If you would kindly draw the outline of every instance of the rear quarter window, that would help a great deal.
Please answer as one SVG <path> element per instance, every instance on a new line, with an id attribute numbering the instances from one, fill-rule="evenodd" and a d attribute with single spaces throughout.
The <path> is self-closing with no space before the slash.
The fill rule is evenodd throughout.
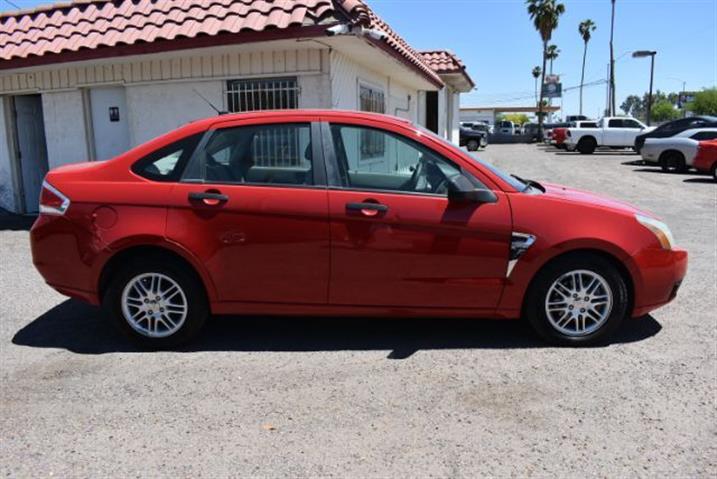
<path id="1" fill-rule="evenodd" d="M 193 152 L 203 135 L 203 133 L 199 133 L 188 137 L 161 148 L 137 161 L 132 167 L 132 171 L 136 174 L 145 178 L 155 181 L 177 181 L 180 177 L 187 163 Z"/>

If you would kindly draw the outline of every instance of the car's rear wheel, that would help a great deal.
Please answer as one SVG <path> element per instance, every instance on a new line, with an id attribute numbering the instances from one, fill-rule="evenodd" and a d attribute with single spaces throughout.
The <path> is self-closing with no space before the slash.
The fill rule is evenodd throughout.
<path id="1" fill-rule="evenodd" d="M 716 181 L 717 183 L 717 163 L 716 163 L 712 166 L 711 171 L 711 173 L 713 177 L 714 181 Z"/>
<path id="2" fill-rule="evenodd" d="M 612 263 L 600 256 L 591 254 L 566 256 L 550 264 L 539 273 L 532 285 L 527 297 L 524 314 L 538 334 L 547 341 L 556 344 L 574 346 L 592 345 L 601 342 L 614 332 L 629 312 L 629 295 L 626 281 Z"/>
<path id="3" fill-rule="evenodd" d="M 467 147 L 468 151 L 477 151 L 479 148 L 480 142 L 474 139 L 472 139 L 467 142 Z"/>
<path id="4" fill-rule="evenodd" d="M 579 140 L 577 146 L 577 150 L 582 154 L 592 154 L 595 150 L 597 146 L 597 143 L 595 139 L 591 137 L 587 137 Z"/>
<path id="5" fill-rule="evenodd" d="M 207 301 L 201 284 L 191 271 L 179 264 L 148 259 L 140 261 L 132 261 L 116 273 L 110 282 L 103 299 L 103 306 L 117 327 L 136 342 L 145 347 L 159 349 L 174 347 L 187 342 L 197 335 L 206 321 L 208 314 Z"/>
<path id="6" fill-rule="evenodd" d="M 680 173 L 685 172 L 687 168 L 684 156 L 680 152 L 674 151 L 669 151 L 662 154 L 659 161 L 661 168 L 663 172 L 671 172 Z"/>

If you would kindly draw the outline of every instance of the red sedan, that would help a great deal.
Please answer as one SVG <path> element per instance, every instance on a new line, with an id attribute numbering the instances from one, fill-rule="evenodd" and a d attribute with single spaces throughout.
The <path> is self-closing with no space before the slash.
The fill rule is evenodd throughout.
<path id="1" fill-rule="evenodd" d="M 519 179 L 478 160 L 430 132 L 399 118 L 356 112 L 298 110 L 263 112 L 221 116 L 192 123 L 109 161 L 78 164 L 58 168 L 47 175 L 40 201 L 41 213 L 30 233 L 34 263 L 49 285 L 63 294 L 102 306 L 121 329 L 148 347 L 171 347 L 188 340 L 198 332 L 210 314 L 252 314 L 421 317 L 527 318 L 541 336 L 559 344 L 582 345 L 604 340 L 625 318 L 638 317 L 673 300 L 687 269 L 687 252 L 676 248 L 668 227 L 650 214 L 623 203 L 565 187 Z"/>
<path id="2" fill-rule="evenodd" d="M 692 166 L 699 171 L 704 173 L 708 173 L 712 175 L 715 181 L 717 181 L 717 140 L 710 140 L 708 141 L 703 141 L 699 142 L 697 152 L 693 160 Z"/>

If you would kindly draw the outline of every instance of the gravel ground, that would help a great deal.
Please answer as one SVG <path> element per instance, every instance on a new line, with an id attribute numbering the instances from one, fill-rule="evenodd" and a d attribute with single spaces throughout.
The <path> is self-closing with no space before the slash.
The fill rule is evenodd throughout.
<path id="1" fill-rule="evenodd" d="M 197 344 L 182 352 L 146 353 L 132 349 L 102 319 L 97 309 L 66 299 L 45 286 L 31 264 L 27 233 L 19 223 L 0 230 L 0 366 L 1 370 L 0 473 L 4 476 L 118 477 L 333 476 L 349 477 L 602 476 L 716 477 L 717 473 L 716 380 L 717 185 L 698 175 L 668 175 L 627 163 L 639 157 L 615 152 L 582 157 L 533 145 L 494 145 L 478 155 L 522 176 L 589 189 L 631 202 L 659 214 L 671 225 L 679 243 L 691 252 L 690 270 L 677 301 L 640 320 L 629 322 L 611 345 L 592 349 L 563 349 L 543 346 L 520 322 L 424 320 L 215 319 Z"/>

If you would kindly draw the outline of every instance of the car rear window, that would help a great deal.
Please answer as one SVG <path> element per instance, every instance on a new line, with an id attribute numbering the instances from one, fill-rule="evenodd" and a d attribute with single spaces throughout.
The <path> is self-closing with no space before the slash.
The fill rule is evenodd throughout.
<path id="1" fill-rule="evenodd" d="M 190 136 L 159 149 L 136 162 L 132 167 L 133 172 L 145 178 L 155 181 L 177 181 L 179 178 L 186 164 L 204 133 L 201 133 Z"/>

